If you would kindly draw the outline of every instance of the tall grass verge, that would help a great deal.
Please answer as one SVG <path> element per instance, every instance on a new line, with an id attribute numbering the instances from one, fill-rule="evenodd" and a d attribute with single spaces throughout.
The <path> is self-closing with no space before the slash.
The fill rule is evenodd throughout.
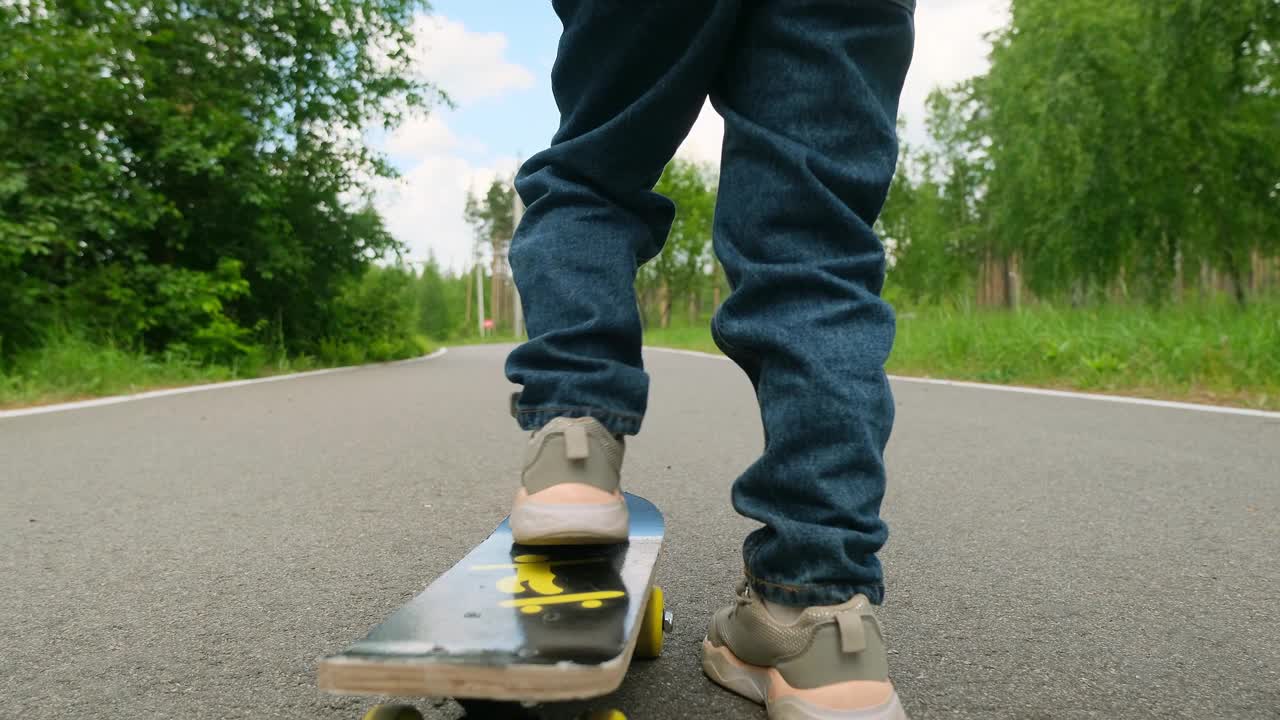
<path id="1" fill-rule="evenodd" d="M 1280 409 L 1280 299 L 1239 307 L 1227 302 L 1173 305 L 1162 308 L 1114 305 L 1094 308 L 1068 308 L 1040 305 L 1016 311 L 993 311 L 953 306 L 939 306 L 900 310 L 896 343 L 888 365 L 890 372 L 906 375 L 1037 386 L 1272 409 Z M 645 339 L 648 344 L 717 352 L 705 326 L 649 330 Z"/>

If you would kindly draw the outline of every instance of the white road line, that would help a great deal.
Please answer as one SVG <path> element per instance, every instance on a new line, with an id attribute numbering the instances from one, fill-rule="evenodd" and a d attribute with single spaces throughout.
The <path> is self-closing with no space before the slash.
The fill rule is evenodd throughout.
<path id="1" fill-rule="evenodd" d="M 145 392 L 133 394 L 54 404 L 9 410 L 0 410 L 0 419 L 52 413 L 125 403 L 149 399 L 262 384 L 351 371 L 369 365 L 358 365 L 323 369 L 250 379 L 205 384 Z M 426 356 L 393 362 L 384 364 L 393 365 L 408 364 L 421 362 L 442 356 L 447 352 L 447 348 L 442 348 Z"/>
<path id="2" fill-rule="evenodd" d="M 1097 401 L 1221 414 L 1267 418 L 1280 420 L 1280 412 L 1192 403 L 1156 400 L 1135 397 L 1066 391 L 1011 385 L 997 385 L 984 383 L 890 375 L 891 379 L 898 382 L 935 385 L 1015 393 Z M 732 362 L 726 356 L 696 351 L 645 346 L 645 350 Z"/>

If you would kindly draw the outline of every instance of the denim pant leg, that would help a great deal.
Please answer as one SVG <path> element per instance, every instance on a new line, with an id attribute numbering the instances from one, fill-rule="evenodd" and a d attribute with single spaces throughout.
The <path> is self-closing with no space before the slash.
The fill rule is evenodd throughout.
<path id="1" fill-rule="evenodd" d="M 673 203 L 652 191 L 664 168 L 694 123 L 719 69 L 739 9 L 736 1 L 694 0 L 619 2 L 612 0 L 558 0 L 553 4 L 564 26 L 552 75 L 553 91 L 562 119 L 550 148 L 528 159 L 517 175 L 516 188 L 528 208 L 511 244 L 510 261 L 523 304 L 530 339 L 510 354 L 506 368 L 508 379 L 524 386 L 514 409 L 523 429 L 533 430 L 558 416 L 595 417 L 616 434 L 637 433 L 647 404 L 648 380 L 641 361 L 641 326 L 634 289 L 636 269 L 661 251 L 674 216 Z"/>
<path id="2" fill-rule="evenodd" d="M 877 603 L 883 598 L 883 574 L 876 554 L 888 537 L 879 513 L 886 482 L 883 455 L 893 421 L 894 405 L 884 368 L 896 329 L 893 311 L 881 297 L 886 252 L 871 228 L 882 207 L 897 163 L 896 116 L 900 92 L 914 47 L 913 3 L 907 0 L 781 0 L 745 9 L 727 61 L 710 97 L 725 118 L 726 134 L 715 226 L 715 247 L 733 289 L 712 323 L 717 344 L 750 375 L 758 396 L 765 433 L 764 453 L 735 483 L 731 497 L 737 511 L 764 524 L 744 542 L 744 563 L 753 588 L 764 598 L 790 605 L 834 604 L 861 592 Z"/>

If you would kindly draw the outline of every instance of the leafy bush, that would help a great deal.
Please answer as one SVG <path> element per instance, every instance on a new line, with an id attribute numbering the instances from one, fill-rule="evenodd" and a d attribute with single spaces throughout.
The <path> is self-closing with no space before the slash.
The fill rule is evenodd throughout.
<path id="1" fill-rule="evenodd" d="M 211 272 L 161 265 L 142 265 L 130 269 L 118 264 L 108 266 L 69 289 L 64 306 L 72 322 L 84 324 L 100 342 L 136 345 L 151 351 L 170 350 L 205 362 L 228 362 L 245 357 L 257 351 L 251 342 L 252 333 L 265 325 L 261 321 L 252 328 L 244 327 L 227 314 L 227 306 L 250 292 L 249 282 L 241 276 L 242 262 L 224 257 Z"/>
<path id="2" fill-rule="evenodd" d="M 323 360 L 344 365 L 407 358 L 422 354 L 427 348 L 426 342 L 416 335 L 418 320 L 418 289 L 413 275 L 402 269 L 372 267 L 358 278 L 345 283 L 333 302 L 332 332 L 318 344 L 318 354 Z"/>

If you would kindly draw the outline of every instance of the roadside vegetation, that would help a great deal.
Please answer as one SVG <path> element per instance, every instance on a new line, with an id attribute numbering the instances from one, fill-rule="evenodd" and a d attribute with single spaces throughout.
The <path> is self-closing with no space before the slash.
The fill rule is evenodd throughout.
<path id="1" fill-rule="evenodd" d="M 412 0 L 338 0 L 322 3 L 245 0 L 123 0 L 106 4 L 31 0 L 0 5 L 0 242 L 0 404 L 16 404 L 258 374 L 288 368 L 404 357 L 420 353 L 418 274 L 392 267 L 401 249 L 371 205 L 373 181 L 395 175 L 387 163 L 365 145 L 361 132 L 448 99 L 412 75 L 403 48 L 413 43 L 409 22 L 425 4 Z"/>
<path id="2" fill-rule="evenodd" d="M 110 3 L 0 2 L 0 9 L 0 281 L 0 407 L 417 355 L 437 345 L 515 338 L 520 324 L 505 254 L 519 209 L 508 177 L 470 198 L 464 215 L 474 231 L 475 264 L 463 270 L 407 260 L 371 202 L 374 183 L 396 173 L 363 139 L 364 128 L 388 126 L 449 99 L 410 72 L 403 48 L 412 44 L 411 20 L 426 4 L 412 0 L 336 0 L 322 4 L 248 0 L 126 0 Z M 988 72 L 932 94 L 922 124 L 926 141 L 903 143 L 900 165 L 877 229 L 888 247 L 886 295 L 899 311 L 899 332 L 891 372 L 1280 408 L 1280 5 L 1272 0 L 1154 3 L 1144 0 L 1012 0 L 1008 25 L 995 33 Z M 730 291 L 710 244 L 718 178 L 713 169 L 676 160 L 657 185 L 679 208 L 665 251 L 638 271 L 637 295 L 649 342 L 714 351 L 705 323 Z"/>
<path id="3" fill-rule="evenodd" d="M 1242 310 L 1225 297 L 1219 302 L 1158 308 L 1107 305 L 1093 308 L 1068 308 L 1043 305 L 1011 312 L 959 306 L 933 306 L 899 310 L 897 339 L 887 369 L 895 374 L 1127 395 L 1274 410 L 1280 410 L 1280 301 L 1257 302 Z M 650 330 L 646 335 L 647 344 L 718 353 L 705 324 L 681 325 Z"/>

